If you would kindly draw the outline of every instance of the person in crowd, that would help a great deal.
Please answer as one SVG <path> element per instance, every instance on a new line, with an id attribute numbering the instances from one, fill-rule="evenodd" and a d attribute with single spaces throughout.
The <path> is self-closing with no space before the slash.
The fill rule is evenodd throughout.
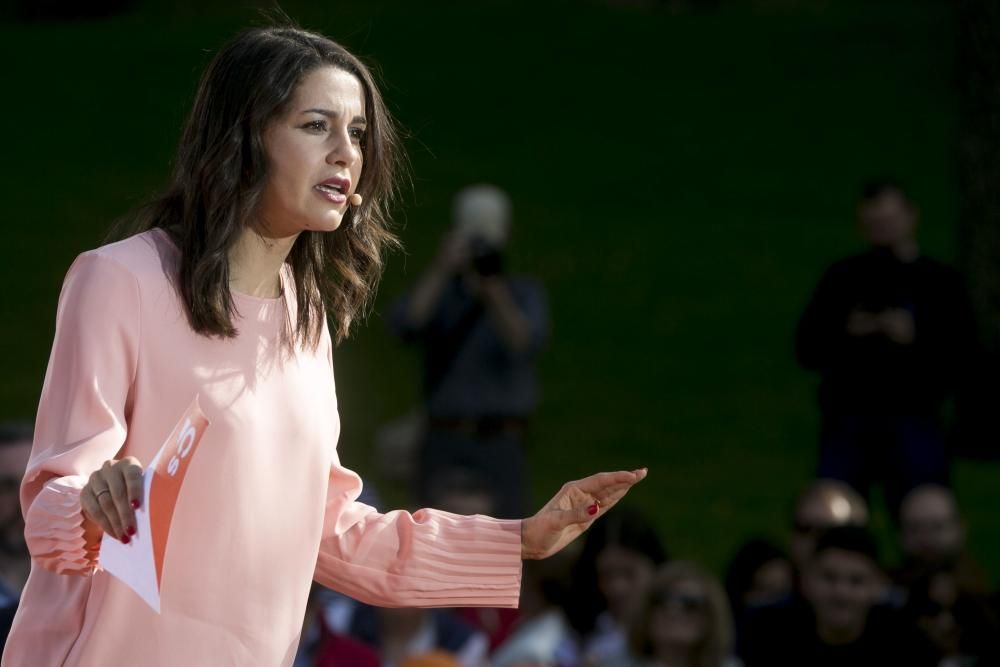
<path id="1" fill-rule="evenodd" d="M 389 227 L 400 159 L 398 137 L 368 67 L 340 45 L 316 33 L 285 26 L 245 30 L 219 51 L 204 74 L 181 139 L 173 177 L 161 196 L 138 211 L 126 238 L 81 254 L 67 272 L 57 309 L 54 341 L 39 404 L 33 446 L 20 494 L 32 567 L 3 654 L 3 667 L 46 665 L 293 665 L 312 580 L 371 604 L 422 607 L 456 605 L 517 606 L 523 560 L 549 558 L 582 534 L 648 473 L 644 470 L 603 473 L 565 484 L 538 513 L 518 521 L 430 510 L 380 512 L 358 501 L 362 479 L 342 465 L 337 450 L 340 424 L 333 364 L 335 345 L 348 337 L 370 303 L 383 266 L 383 251 L 397 243 Z M 159 585 L 158 611 L 100 565 L 104 538 L 118 540 L 124 549 L 138 549 L 150 539 L 138 532 L 136 511 L 153 511 L 143 494 L 143 473 L 182 417 L 199 412 L 208 421 L 175 507 Z"/>
<path id="2" fill-rule="evenodd" d="M 347 635 L 364 643 L 378 653 L 382 667 L 398 667 L 405 659 L 435 652 L 447 653 L 463 667 L 486 667 L 488 663 L 489 644 L 486 635 L 462 620 L 451 609 L 397 608 L 376 607 L 358 603 L 350 605 L 351 611 L 347 617 Z"/>
<path id="3" fill-rule="evenodd" d="M 499 504 L 496 488 L 489 483 L 488 476 L 479 470 L 458 466 L 438 468 L 426 489 L 427 496 L 420 501 L 422 505 L 461 515 L 478 515 L 495 516 Z M 461 607 L 454 610 L 464 621 L 486 634 L 489 640 L 489 651 L 493 651 L 508 638 L 521 617 L 524 604 L 517 608 L 477 607 Z M 527 590 L 524 579 L 521 590 Z"/>
<path id="4" fill-rule="evenodd" d="M 513 628 L 510 635 L 492 654 L 491 667 L 575 667 L 581 662 L 575 634 L 563 610 L 571 603 L 569 593 L 570 589 L 571 553 L 565 551 L 560 554 L 544 561 L 533 562 L 525 565 L 519 618 Z"/>
<path id="5" fill-rule="evenodd" d="M 985 596 L 963 590 L 956 572 L 946 566 L 918 578 L 910 587 L 904 611 L 921 633 L 926 645 L 926 649 L 937 661 L 937 667 L 982 667 L 1000 665 L 1000 622 Z"/>
<path id="6" fill-rule="evenodd" d="M 917 487 L 904 497 L 900 507 L 899 524 L 899 539 L 902 555 L 902 562 L 894 577 L 896 584 L 905 589 L 916 579 L 941 569 L 953 570 L 963 590 L 985 595 L 991 590 L 990 577 L 965 549 L 966 534 L 964 522 L 960 514 L 957 501 L 952 491 L 945 487 L 930 484 Z"/>
<path id="7" fill-rule="evenodd" d="M 417 457 L 417 495 L 422 497 L 439 469 L 462 466 L 480 471 L 495 488 L 499 500 L 498 517 L 520 516 L 526 499 L 524 448 L 530 418 L 539 401 L 540 393 L 535 364 L 548 335 L 549 318 L 545 295 L 538 281 L 509 272 L 506 258 L 512 218 L 510 197 L 496 186 L 483 184 L 466 187 L 455 196 L 452 229 L 442 241 L 438 254 L 410 292 L 401 297 L 392 308 L 388 319 L 391 329 L 400 339 L 420 346 L 424 362 L 423 394 L 427 425 Z"/>
<path id="8" fill-rule="evenodd" d="M 411 656 L 405 659 L 400 663 L 399 667 L 462 667 L 459 661 L 452 655 L 443 651 L 432 651 L 415 656 Z"/>
<path id="9" fill-rule="evenodd" d="M 445 654 L 463 667 L 478 667 L 486 664 L 490 648 L 487 634 L 462 616 L 460 609 L 393 609 L 361 604 L 345 596 L 323 591 L 322 599 L 324 627 L 336 638 L 345 637 L 359 642 L 379 654 L 381 667 L 398 667 L 403 661 L 436 653 Z M 417 499 L 417 505 L 434 506 L 441 511 L 459 515 L 489 515 L 495 511 L 495 500 L 489 488 L 474 471 L 458 468 L 440 470 L 426 497 Z M 377 507 L 377 489 L 375 497 L 368 502 Z"/>
<path id="10" fill-rule="evenodd" d="M 725 579 L 725 586 L 735 622 L 738 627 L 747 609 L 754 609 L 786 599 L 793 593 L 795 586 L 795 572 L 789 557 L 781 548 L 766 539 L 754 538 L 741 545 L 730 562 Z"/>
<path id="11" fill-rule="evenodd" d="M 325 599 L 327 593 L 337 596 L 334 592 L 322 589 L 314 583 L 309 599 L 303 624 L 303 629 L 293 667 L 381 667 L 381 662 L 376 651 L 363 643 L 342 633 L 333 632 L 326 618 L 326 607 L 331 606 Z M 342 596 L 337 597 L 348 600 Z"/>
<path id="12" fill-rule="evenodd" d="M 866 496 L 872 484 L 881 482 L 890 511 L 895 514 L 905 493 L 923 483 L 946 484 L 950 476 L 942 418 L 944 405 L 961 384 L 976 337 L 972 313 L 959 275 L 945 265 L 922 254 L 915 235 L 920 212 L 900 185 L 891 181 L 875 181 L 864 186 L 858 206 L 858 223 L 869 250 L 834 263 L 823 275 L 799 321 L 797 336 L 797 357 L 802 366 L 820 374 L 819 402 L 822 415 L 818 477 L 844 480 Z"/>
<path id="13" fill-rule="evenodd" d="M 637 611 L 642 596 L 658 567 L 667 560 L 667 553 L 654 526 L 643 514 L 633 507 L 624 507 L 606 517 L 611 521 L 595 526 L 598 530 L 588 534 L 579 559 L 573 569 L 573 602 L 568 610 L 571 623 L 582 638 L 582 658 L 585 665 L 598 665 L 610 657 L 623 654 L 626 650 L 628 622 Z"/>
<path id="14" fill-rule="evenodd" d="M 630 623 L 627 653 L 606 659 L 605 667 L 738 667 L 741 663 L 732 655 L 733 627 L 729 604 L 722 587 L 717 580 L 693 562 L 675 561 L 664 566 L 657 572 L 643 596 L 642 607 Z"/>
<path id="15" fill-rule="evenodd" d="M 867 527 L 869 515 L 867 503 L 852 487 L 840 481 L 825 479 L 819 479 L 808 484 L 795 500 L 792 515 L 792 530 L 789 545 L 790 558 L 797 572 L 802 572 L 811 557 L 818 537 L 827 530 L 834 527 L 849 525 Z"/>
<path id="16" fill-rule="evenodd" d="M 24 523 L 19 504 L 18 490 L 28 462 L 31 450 L 33 430 L 31 424 L 18 422 L 0 424 L 0 649 L 2 649 L 10 630 L 31 565 L 30 556 L 25 542 Z"/>
<path id="17" fill-rule="evenodd" d="M 934 663 L 916 649 L 915 630 L 908 626 L 899 611 L 878 603 L 884 597 L 884 585 L 874 538 L 863 528 L 855 526 L 839 526 L 828 530 L 819 537 L 802 577 L 802 596 L 791 599 L 787 604 L 774 606 L 753 616 L 741 643 L 740 654 L 747 667 L 830 667 L 880 665 L 906 665 L 910 667 L 931 667 Z"/>

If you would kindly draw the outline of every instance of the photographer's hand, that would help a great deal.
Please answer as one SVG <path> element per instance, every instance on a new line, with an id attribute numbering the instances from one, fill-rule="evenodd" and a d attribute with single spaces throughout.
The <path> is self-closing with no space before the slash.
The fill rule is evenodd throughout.
<path id="1" fill-rule="evenodd" d="M 471 252 L 468 239 L 466 236 L 455 231 L 451 231 L 443 238 L 432 266 L 431 270 L 450 275 L 459 272 L 469 265 L 471 260 Z"/>
<path id="2" fill-rule="evenodd" d="M 437 307 L 446 286 L 453 275 L 467 266 L 470 260 L 468 244 L 466 238 L 452 231 L 443 238 L 436 256 L 429 267 L 421 277 L 413 291 L 407 311 L 407 318 L 410 329 L 420 330 L 425 326 Z"/>

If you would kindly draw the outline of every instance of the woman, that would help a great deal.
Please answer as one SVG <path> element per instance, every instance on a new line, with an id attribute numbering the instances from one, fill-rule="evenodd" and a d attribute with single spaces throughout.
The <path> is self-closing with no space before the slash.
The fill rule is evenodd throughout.
<path id="1" fill-rule="evenodd" d="M 386 227 L 399 153 L 392 124 L 368 70 L 342 47 L 320 36 L 296 29 L 270 28 L 241 33 L 217 55 L 203 77 L 180 144 L 174 175 L 166 194 L 140 213 L 141 233 L 79 256 L 68 272 L 60 298 L 55 339 L 40 403 L 35 442 L 20 494 L 33 566 L 4 656 L 4 665 L 291 665 L 312 579 L 359 599 L 383 606 L 516 605 L 522 558 L 544 558 L 558 551 L 645 476 L 645 471 L 607 473 L 567 484 L 536 516 L 517 522 L 431 511 L 381 513 L 357 501 L 362 481 L 340 465 L 335 448 L 339 431 L 332 366 L 333 340 L 343 340 L 371 297 L 382 266 L 382 250 L 396 241 Z M 190 466 L 176 507 L 161 582 L 161 614 L 155 613 L 119 581 L 98 569 L 103 532 L 127 542 L 134 533 L 142 470 L 195 396 L 211 423 Z"/>
<path id="2" fill-rule="evenodd" d="M 725 587 L 734 617 L 738 623 L 744 616 L 747 611 L 788 598 L 793 593 L 795 574 L 791 562 L 783 550 L 769 541 L 761 538 L 753 538 L 742 544 L 737 550 L 726 571 Z"/>
<path id="3" fill-rule="evenodd" d="M 679 561 L 664 566 L 656 575 L 644 598 L 642 609 L 631 624 L 629 632 L 629 654 L 611 660 L 606 665 L 618 667 L 738 667 L 739 661 L 731 657 L 732 627 L 729 606 L 724 592 L 719 582 L 693 563 Z"/>
<path id="4" fill-rule="evenodd" d="M 583 639 L 583 661 L 587 666 L 603 664 L 607 658 L 621 655 L 627 648 L 627 628 L 641 601 L 642 595 L 659 566 L 667 560 L 666 551 L 654 526 L 643 514 L 630 507 L 621 507 L 609 515 L 587 535 L 580 558 L 574 568 L 574 593 L 577 598 L 568 610 L 571 621 Z"/>

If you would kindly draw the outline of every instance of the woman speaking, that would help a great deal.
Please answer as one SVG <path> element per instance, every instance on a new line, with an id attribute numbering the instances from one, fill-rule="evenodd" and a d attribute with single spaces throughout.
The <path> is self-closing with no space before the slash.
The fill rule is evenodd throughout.
<path id="1" fill-rule="evenodd" d="M 360 477 L 340 465 L 336 449 L 340 429 L 332 364 L 334 345 L 345 339 L 370 302 L 383 266 L 383 251 L 397 242 L 388 225 L 401 154 L 393 123 L 365 65 L 339 45 L 319 35 L 292 28 L 265 28 L 244 32 L 223 48 L 206 70 L 182 136 L 170 184 L 163 194 L 136 214 L 133 236 L 79 255 L 67 273 L 59 300 L 55 336 L 39 407 L 33 450 L 20 493 L 33 567 L 3 655 L 3 666 L 154 666 L 291 665 L 312 580 L 369 603 L 385 606 L 516 606 L 523 558 L 545 558 L 567 545 L 645 476 L 646 471 L 604 473 L 566 484 L 537 514 L 520 522 L 426 510 L 381 514 L 358 501 Z M 136 532 L 135 510 L 141 505 L 143 470 L 195 396 L 209 423 L 174 510 L 170 540 L 160 578 L 160 613 L 100 566 L 103 534 L 127 543 Z"/>

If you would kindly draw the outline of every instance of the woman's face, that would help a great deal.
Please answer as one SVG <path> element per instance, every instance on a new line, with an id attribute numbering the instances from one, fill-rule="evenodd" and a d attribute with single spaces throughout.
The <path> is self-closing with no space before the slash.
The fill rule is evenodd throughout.
<path id="1" fill-rule="evenodd" d="M 678 581 L 659 596 L 650 616 L 649 637 L 654 647 L 669 647 L 689 649 L 695 648 L 706 639 L 708 624 L 708 605 L 706 593 L 699 582 L 692 580 Z"/>
<path id="2" fill-rule="evenodd" d="M 626 621 L 641 601 L 642 595 L 655 571 L 655 564 L 646 555 L 612 544 L 602 549 L 596 560 L 596 570 L 599 590 L 607 602 L 608 608 L 613 617 L 622 622 Z"/>
<path id="3" fill-rule="evenodd" d="M 356 77 L 340 69 L 325 65 L 307 74 L 298 85 L 286 110 L 269 125 L 264 134 L 264 145 L 268 160 L 268 174 L 261 201 L 260 218 L 267 235 L 276 238 L 293 236 L 303 231 L 333 231 L 338 228 L 347 209 L 349 196 L 354 193 L 361 175 L 363 159 L 361 145 L 366 126 L 363 88 Z"/>
<path id="4" fill-rule="evenodd" d="M 742 602 L 747 606 L 761 605 L 790 595 L 794 587 L 794 574 L 790 562 L 782 558 L 776 558 L 765 563 L 754 573 L 749 590 L 744 594 Z"/>

